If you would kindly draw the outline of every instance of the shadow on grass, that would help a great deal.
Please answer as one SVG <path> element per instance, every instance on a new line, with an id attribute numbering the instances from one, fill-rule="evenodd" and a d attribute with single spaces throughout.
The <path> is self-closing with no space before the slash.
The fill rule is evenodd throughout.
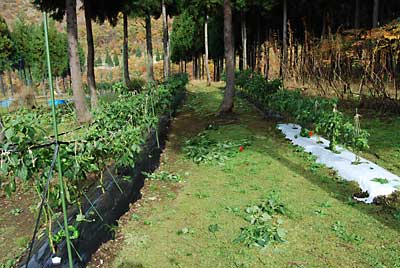
<path id="1" fill-rule="evenodd" d="M 264 150 L 256 149 L 257 152 L 263 154 L 267 154 L 294 173 L 300 175 L 328 193 L 332 193 L 334 198 L 346 205 L 351 206 L 356 209 L 365 214 L 372 216 L 381 223 L 396 231 L 400 231 L 400 226 L 398 221 L 394 219 L 389 209 L 381 205 L 371 204 L 365 204 L 352 199 L 353 195 L 360 193 L 360 189 L 356 183 L 342 180 L 336 176 L 336 172 L 333 170 L 326 167 L 319 168 L 318 171 L 312 171 L 311 166 L 315 161 L 306 159 L 310 154 L 303 152 L 296 152 L 295 147 L 285 140 L 284 136 L 276 131 L 275 126 L 271 136 L 271 137 L 278 141 L 274 143 L 275 146 L 284 146 L 289 147 L 288 150 L 292 150 L 294 157 L 299 159 L 298 163 L 280 153 L 279 150 L 272 148 L 267 151 Z M 272 123 L 266 121 L 267 125 Z"/>
<path id="2" fill-rule="evenodd" d="M 314 162 L 306 159 L 308 153 L 295 152 L 295 147 L 290 144 L 276 129 L 276 122 L 271 120 L 266 120 L 257 115 L 252 106 L 246 101 L 241 100 L 237 101 L 236 113 L 234 116 L 236 120 L 230 120 L 233 118 L 220 118 L 216 117 L 216 112 L 221 99 L 220 97 L 221 93 L 219 89 L 214 87 L 214 90 L 204 91 L 189 92 L 187 98 L 185 106 L 180 112 L 179 119 L 175 122 L 173 132 L 174 136 L 174 153 L 179 154 L 186 139 L 193 136 L 206 129 L 209 124 L 225 125 L 228 124 L 245 124 L 247 128 L 253 132 L 263 132 L 267 131 L 267 135 L 273 140 L 273 146 L 267 150 L 264 148 L 255 148 L 256 153 L 267 154 L 294 173 L 300 175 L 328 193 L 345 205 L 353 207 L 363 213 L 371 216 L 383 224 L 396 231 L 400 231 L 400 223 L 393 218 L 391 211 L 380 205 L 357 203 L 350 200 L 354 194 L 359 193 L 359 187 L 354 183 L 335 179 L 336 176 L 334 171 L 324 167 L 316 172 L 309 169 Z M 284 151 L 293 153 L 293 160 L 283 155 L 281 150 L 276 148 L 284 145 Z"/>

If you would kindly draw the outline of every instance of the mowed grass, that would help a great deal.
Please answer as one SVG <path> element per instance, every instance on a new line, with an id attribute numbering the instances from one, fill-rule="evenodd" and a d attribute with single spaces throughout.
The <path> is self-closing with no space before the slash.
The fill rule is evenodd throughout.
<path id="1" fill-rule="evenodd" d="M 389 170 L 395 174 L 400 176 L 400 116 L 388 116 L 383 119 L 378 117 L 372 117 L 366 118 L 361 121 L 362 125 L 370 134 L 369 140 L 370 148 L 364 155 L 364 156 Z"/>
<path id="2" fill-rule="evenodd" d="M 254 111 L 248 103 L 238 100 L 235 109 L 237 115 L 220 120 L 214 116 L 222 97 L 220 88 L 223 84 L 216 84 L 208 88 L 198 82 L 189 86 L 189 94 L 186 104 L 172 126 L 169 141 L 163 156 L 161 169 L 180 174 L 185 182 L 178 184 L 171 182 L 161 182 L 153 181 L 145 186 L 143 199 L 145 203 L 133 212 L 130 220 L 120 227 L 124 237 L 123 244 L 110 267 L 144 267 L 148 268 L 169 267 L 347 267 L 400 267 L 400 253 L 399 224 L 389 212 L 378 206 L 354 202 L 351 197 L 358 191 L 356 185 L 343 182 L 331 171 L 315 164 L 312 157 L 298 150 L 287 142 L 275 128 L 275 123 L 265 120 Z M 259 203 L 270 191 L 276 191 L 290 213 L 283 217 L 283 228 L 287 230 L 286 242 L 274 244 L 264 249 L 247 247 L 233 242 L 240 232 L 240 228 L 249 224 L 239 215 L 247 205 Z M 223 164 L 198 165 L 186 158 L 182 150 L 185 140 L 204 130 L 209 124 L 219 126 L 214 130 L 210 130 L 210 135 L 219 141 L 248 139 L 252 144 Z M 220 229 L 214 233 L 209 231 L 209 226 L 217 223 Z"/>

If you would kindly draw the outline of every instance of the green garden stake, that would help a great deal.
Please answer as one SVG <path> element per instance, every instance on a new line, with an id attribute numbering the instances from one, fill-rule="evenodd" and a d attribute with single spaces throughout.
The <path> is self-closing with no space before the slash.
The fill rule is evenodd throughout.
<path id="1" fill-rule="evenodd" d="M 317 99 L 314 104 L 314 114 L 315 118 L 317 118 L 317 114 L 319 106 L 319 103 Z M 317 136 L 317 144 L 321 144 L 322 143 L 320 139 L 320 137 L 317 133 L 316 138 Z"/>
<path id="2" fill-rule="evenodd" d="M 51 100 L 53 127 L 55 143 L 58 144 L 58 128 L 56 115 L 54 95 L 52 76 L 49 46 L 48 31 L 48 23 L 47 16 L 46 12 L 43 12 L 44 26 L 45 42 L 46 54 L 46 58 L 48 73 L 48 82 L 50 90 Z M 60 155 L 58 152 L 57 157 L 57 164 L 60 190 L 64 224 L 64 229 L 66 240 L 68 259 L 69 268 L 73 268 L 72 255 L 70 237 L 68 229 L 67 209 L 66 206 L 64 185 L 61 162 L 60 159 Z"/>
<path id="3" fill-rule="evenodd" d="M 356 140 L 360 135 L 360 119 L 361 115 L 359 113 L 358 115 L 358 110 L 356 107 L 356 112 L 354 118 L 354 135 Z M 360 152 L 356 152 L 356 156 L 355 159 L 354 164 L 360 164 L 361 162 L 360 158 L 358 154 Z"/>

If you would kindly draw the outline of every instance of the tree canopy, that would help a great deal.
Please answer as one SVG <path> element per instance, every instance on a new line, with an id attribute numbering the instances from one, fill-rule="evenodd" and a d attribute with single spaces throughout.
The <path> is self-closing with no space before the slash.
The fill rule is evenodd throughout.
<path id="1" fill-rule="evenodd" d="M 0 17 L 0 73 L 4 72 L 5 70 L 9 70 L 11 67 L 15 58 L 15 47 L 7 24 L 4 18 Z"/>

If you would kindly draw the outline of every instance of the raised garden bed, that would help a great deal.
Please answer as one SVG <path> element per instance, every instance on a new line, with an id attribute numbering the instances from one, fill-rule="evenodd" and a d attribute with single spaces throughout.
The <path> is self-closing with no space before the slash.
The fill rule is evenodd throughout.
<path id="1" fill-rule="evenodd" d="M 367 203 L 372 203 L 377 196 L 388 196 L 396 191 L 400 189 L 400 178 L 396 175 L 370 161 L 360 157 L 360 164 L 354 164 L 355 154 L 344 148 L 337 146 L 337 153 L 333 152 L 327 148 L 329 145 L 329 141 L 321 137 L 313 136 L 309 138 L 300 136 L 301 126 L 292 124 L 278 124 L 278 128 L 292 144 L 302 147 L 304 151 L 312 154 L 317 157 L 316 161 L 327 166 L 337 171 L 339 176 L 345 180 L 357 182 L 363 193 L 366 192 L 370 195 L 364 198 L 357 198 L 357 200 Z"/>
<path id="2" fill-rule="evenodd" d="M 185 94 L 183 91 L 175 96 L 171 106 L 171 110 L 160 117 L 157 129 L 153 129 L 149 132 L 145 143 L 142 144 L 140 153 L 134 167 L 127 167 L 120 169 L 117 174 L 112 166 L 108 168 L 109 172 L 105 172 L 104 183 L 104 192 L 99 188 L 95 186 L 90 189 L 87 194 L 88 200 L 83 200 L 82 208 L 82 212 L 87 220 L 79 223 L 78 227 L 79 233 L 79 237 L 73 240 L 73 253 L 74 267 L 85 267 L 92 255 L 98 248 L 103 243 L 113 238 L 113 226 L 117 225 L 117 220 L 128 210 L 129 204 L 137 200 L 141 197 L 140 190 L 143 186 L 145 177 L 141 172 L 151 172 L 158 166 L 160 154 L 165 142 L 171 117 L 184 98 Z M 61 263 L 57 265 L 52 264 L 52 259 L 53 255 L 50 248 L 48 236 L 44 235 L 40 240 L 36 242 L 28 266 L 30 268 L 55 267 L 68 267 L 66 242 L 63 241 L 57 245 L 57 256 L 61 258 Z M 70 226 L 76 223 L 77 208 L 69 209 L 68 217 Z M 53 233 L 57 233 L 60 229 L 59 224 L 63 221 L 59 219 L 53 223 L 54 229 Z M 27 267 L 26 259 L 20 263 L 20 267 Z"/>

